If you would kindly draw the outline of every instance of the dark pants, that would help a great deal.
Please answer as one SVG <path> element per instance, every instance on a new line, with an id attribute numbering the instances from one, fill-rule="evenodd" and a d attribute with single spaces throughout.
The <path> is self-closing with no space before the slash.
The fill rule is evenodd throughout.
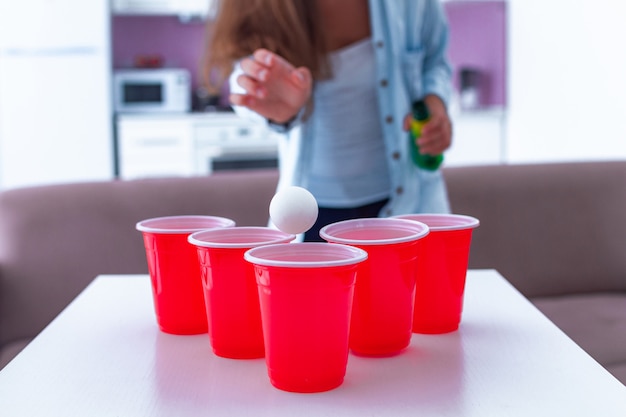
<path id="1" fill-rule="evenodd" d="M 352 208 L 328 208 L 320 207 L 318 217 L 316 223 L 304 234 L 304 241 L 319 241 L 323 242 L 324 240 L 319 235 L 319 231 L 323 226 L 340 221 L 359 218 L 377 217 L 380 211 L 388 201 L 387 199 L 381 201 L 358 207 Z"/>

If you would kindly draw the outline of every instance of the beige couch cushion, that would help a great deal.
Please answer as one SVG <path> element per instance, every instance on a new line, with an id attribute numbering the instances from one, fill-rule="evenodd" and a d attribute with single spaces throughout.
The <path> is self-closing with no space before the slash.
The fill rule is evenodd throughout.
<path id="1" fill-rule="evenodd" d="M 24 339 L 19 339 L 16 341 L 5 344 L 0 351 L 0 370 L 7 364 L 23 349 L 29 344 L 32 338 L 26 338 Z"/>
<path id="2" fill-rule="evenodd" d="M 616 365 L 612 365 L 606 368 L 614 375 L 612 376 L 614 376 L 624 384 L 626 385 L 626 363 Z"/>
<path id="3" fill-rule="evenodd" d="M 626 384 L 626 353 L 624 349 L 626 345 L 626 293 L 598 293 L 592 294 L 536 298 L 532 299 L 533 303 L 572 339 L 619 379 Z"/>
<path id="4" fill-rule="evenodd" d="M 626 291 L 626 258 L 624 251 L 626 245 L 626 161 L 603 162 L 463 167 L 445 170 L 453 212 L 476 216 L 482 222 L 473 234 L 470 261 L 470 268 L 495 268 L 527 297 L 552 296 L 575 293 Z"/>
<path id="5" fill-rule="evenodd" d="M 222 173 L 205 177 L 152 179 L 64 184 L 13 189 L 0 193 L 0 354 L 7 358 L 6 347 L 20 340 L 33 338 L 77 295 L 99 274 L 148 273 L 141 234 L 135 228 L 136 222 L 151 217 L 188 214 L 206 214 L 232 218 L 240 225 L 267 225 L 269 203 L 275 191 L 278 175 L 276 169 Z"/>

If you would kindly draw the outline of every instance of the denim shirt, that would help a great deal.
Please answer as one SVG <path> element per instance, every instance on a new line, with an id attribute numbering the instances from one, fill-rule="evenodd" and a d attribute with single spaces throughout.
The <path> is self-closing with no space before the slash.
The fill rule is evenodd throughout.
<path id="1" fill-rule="evenodd" d="M 426 171 L 415 166 L 410 157 L 408 133 L 403 130 L 403 119 L 410 111 L 411 102 L 429 94 L 435 94 L 447 104 L 451 91 L 451 67 L 446 57 L 448 30 L 446 19 L 439 0 L 369 0 L 372 39 L 375 49 L 376 68 L 378 80 L 378 106 L 392 186 L 388 203 L 380 212 L 381 217 L 414 213 L 444 213 L 450 210 L 445 184 L 441 171 Z M 290 185 L 306 187 L 312 140 L 314 133 L 309 125 L 297 121 L 279 138 L 279 165 L 280 175 L 278 190 Z M 241 92 L 241 87 L 236 84 L 236 77 L 242 70 L 237 66 L 230 78 L 231 90 Z M 236 106 L 235 112 L 248 117 L 265 120 L 248 109 Z"/>

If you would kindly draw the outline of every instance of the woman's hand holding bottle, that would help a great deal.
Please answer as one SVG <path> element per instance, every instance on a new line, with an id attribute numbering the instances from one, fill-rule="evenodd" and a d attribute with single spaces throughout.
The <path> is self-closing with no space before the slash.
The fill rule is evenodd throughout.
<path id="1" fill-rule="evenodd" d="M 427 95 L 424 98 L 430 116 L 428 122 L 424 125 L 420 136 L 416 142 L 422 154 L 435 156 L 441 154 L 451 146 L 452 138 L 452 125 L 444 103 L 440 98 L 434 95 Z M 408 131 L 411 123 L 412 115 L 409 114 L 404 117 L 404 129 Z"/>

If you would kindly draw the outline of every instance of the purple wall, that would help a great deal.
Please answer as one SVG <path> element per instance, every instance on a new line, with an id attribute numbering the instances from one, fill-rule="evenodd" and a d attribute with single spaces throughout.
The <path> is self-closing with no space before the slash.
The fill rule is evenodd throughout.
<path id="1" fill-rule="evenodd" d="M 192 73 L 192 81 L 194 88 L 198 85 L 198 76 L 201 57 L 203 52 L 205 25 L 199 22 L 181 23 L 177 17 L 164 16 L 114 16 L 112 20 L 112 57 L 114 69 L 132 67 L 136 56 L 141 54 L 154 55 L 159 55 L 163 58 L 165 67 L 179 67 L 186 68 Z"/>
<path id="2" fill-rule="evenodd" d="M 458 71 L 461 67 L 468 66 L 481 70 L 483 76 L 482 105 L 506 105 L 506 1 L 474 1 L 460 0 L 446 2 L 444 6 L 450 24 L 450 36 L 449 57 L 455 69 L 455 86 L 459 86 Z M 194 89 L 198 84 L 199 65 L 204 46 L 204 24 L 198 22 L 182 23 L 175 17 L 151 16 L 114 16 L 112 20 L 113 46 L 113 62 L 114 68 L 132 67 L 135 57 L 141 54 L 157 54 L 162 56 L 166 67 L 183 67 L 191 70 Z"/>
<path id="3" fill-rule="evenodd" d="M 480 70 L 483 76 L 482 89 L 482 105 L 490 106 L 497 105 L 506 105 L 506 20 L 506 1 L 466 1 L 460 0 L 445 2 L 444 7 L 448 18 L 450 31 L 449 57 L 455 69 L 455 77 L 454 82 L 457 89 L 459 88 L 459 68 L 464 67 L 472 67 Z"/>

